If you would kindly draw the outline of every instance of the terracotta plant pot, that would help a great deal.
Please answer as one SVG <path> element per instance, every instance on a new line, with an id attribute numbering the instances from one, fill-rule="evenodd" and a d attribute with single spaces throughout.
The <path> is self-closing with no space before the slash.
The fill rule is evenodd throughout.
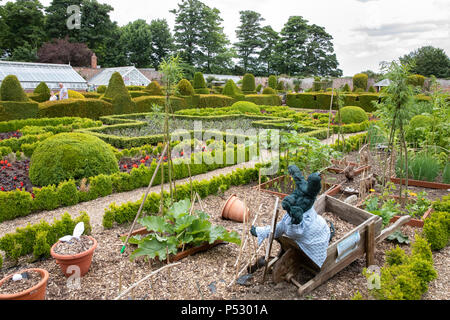
<path id="1" fill-rule="evenodd" d="M 245 217 L 245 221 L 248 221 L 250 214 L 250 212 L 248 206 L 246 211 L 245 213 L 244 204 L 242 201 L 238 199 L 236 195 L 235 194 L 231 196 L 230 196 L 222 208 L 222 218 L 232 220 L 238 222 L 244 222 L 244 215 Z"/>
<path id="2" fill-rule="evenodd" d="M 18 293 L 14 294 L 0 294 L 0 300 L 45 300 L 47 284 L 49 277 L 49 273 L 43 269 L 34 268 L 30 269 L 23 270 L 17 273 L 22 273 L 34 271 L 35 272 L 39 272 L 41 276 L 41 281 L 36 285 L 28 289 Z M 15 273 L 0 280 L 0 287 L 14 275 Z"/>
<path id="3" fill-rule="evenodd" d="M 61 255 L 54 252 L 55 247 L 58 245 L 59 241 L 53 245 L 51 249 L 51 253 L 52 257 L 56 259 L 56 263 L 59 264 L 62 271 L 67 278 L 73 274 L 73 270 L 69 270 L 70 273 L 66 272 L 69 266 L 78 266 L 80 269 L 80 277 L 84 276 L 89 270 L 92 260 L 94 252 L 98 244 L 96 240 L 92 236 L 87 236 L 94 242 L 91 248 L 81 253 L 74 255 Z"/>

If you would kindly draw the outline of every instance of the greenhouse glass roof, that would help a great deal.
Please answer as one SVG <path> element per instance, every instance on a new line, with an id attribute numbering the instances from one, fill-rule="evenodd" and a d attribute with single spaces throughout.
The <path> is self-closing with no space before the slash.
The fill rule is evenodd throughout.
<path id="1" fill-rule="evenodd" d="M 129 86 L 130 85 L 142 85 L 146 86 L 151 82 L 148 78 L 137 69 L 133 65 L 128 67 L 106 68 L 96 76 L 89 80 L 89 84 L 92 84 L 97 86 L 102 85 L 108 85 L 112 74 L 116 72 L 120 73 L 124 81 L 125 85 Z"/>
<path id="2" fill-rule="evenodd" d="M 24 89 L 33 89 L 37 87 L 40 82 L 45 82 L 51 90 L 58 88 L 58 83 L 62 83 L 69 89 L 86 89 L 87 83 L 70 65 L 56 64 L 30 63 L 20 62 L 0 61 L 0 83 L 7 75 L 16 75 Z"/>

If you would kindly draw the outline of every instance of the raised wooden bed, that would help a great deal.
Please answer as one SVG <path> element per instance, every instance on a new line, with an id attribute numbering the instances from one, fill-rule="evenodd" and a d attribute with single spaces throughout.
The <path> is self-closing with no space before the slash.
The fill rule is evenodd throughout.
<path id="1" fill-rule="evenodd" d="M 184 251 L 180 252 L 175 255 L 170 255 L 169 257 L 169 261 L 171 262 L 175 262 L 183 259 L 191 255 L 193 255 L 197 253 L 206 251 L 218 245 L 222 244 L 226 244 L 226 242 L 219 240 L 218 240 L 211 244 L 210 244 L 206 242 L 203 244 L 199 246 L 191 248 L 185 249 Z M 149 231 L 145 228 L 141 228 L 136 230 L 131 233 L 131 236 L 140 235 L 145 235 L 149 233 Z M 124 233 L 126 234 L 121 234 L 120 237 L 127 237 L 129 233 Z"/>
<path id="2" fill-rule="evenodd" d="M 373 167 L 370 165 L 362 166 L 358 167 L 359 164 L 354 162 L 346 162 L 349 164 L 354 166 L 355 167 L 354 172 L 355 175 L 358 175 L 365 171 L 367 171 L 371 169 Z M 332 167 L 328 168 L 329 171 L 332 171 L 339 174 L 339 173 L 343 173 L 344 169 Z M 338 164 L 341 163 L 337 160 L 334 160 L 334 159 L 330 161 L 334 164 Z"/>
<path id="3" fill-rule="evenodd" d="M 320 268 L 309 259 L 305 259 L 305 255 L 294 241 L 284 236 L 278 239 L 286 255 L 281 256 L 273 265 L 274 269 L 273 274 L 276 278 L 277 282 L 284 280 L 293 282 L 298 288 L 299 295 L 307 294 L 325 282 L 360 257 L 365 255 L 367 266 L 374 265 L 375 245 L 382 241 L 410 219 L 409 215 L 404 217 L 388 228 L 382 230 L 382 218 L 366 211 L 343 202 L 328 195 L 323 195 L 316 202 L 314 207 L 318 214 L 326 212 L 330 212 L 343 219 L 356 227 L 349 232 L 338 241 L 328 247 L 326 260 Z M 300 284 L 296 281 L 292 281 L 293 277 L 292 273 L 298 272 L 299 266 L 311 272 L 316 276 L 304 284 Z M 295 251 L 295 257 L 296 263 L 292 264 L 292 251 Z"/>
<path id="4" fill-rule="evenodd" d="M 449 190 L 450 188 L 450 184 L 441 183 L 418 180 L 408 179 L 408 185 L 411 186 L 421 187 L 425 188 L 436 189 L 445 189 Z M 397 184 L 401 184 L 406 185 L 406 179 L 402 178 L 399 178 L 392 176 L 390 180 L 394 183 Z"/>

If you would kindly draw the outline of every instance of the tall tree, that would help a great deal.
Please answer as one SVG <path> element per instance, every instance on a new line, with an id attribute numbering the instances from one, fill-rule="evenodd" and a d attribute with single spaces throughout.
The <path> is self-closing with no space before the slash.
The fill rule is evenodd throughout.
<path id="1" fill-rule="evenodd" d="M 43 5 L 37 0 L 18 0 L 15 2 L 7 2 L 0 11 L 0 25 L 4 25 L 8 27 L 2 28 L 0 34 L 0 47 L 5 54 L 12 55 L 15 49 L 29 45 L 28 46 L 35 50 L 45 41 L 44 24 L 44 20 Z"/>
<path id="2" fill-rule="evenodd" d="M 342 70 L 338 69 L 338 63 L 333 44 L 331 41 L 333 39 L 331 35 L 327 33 L 323 27 L 313 24 L 308 27 L 308 37 L 305 46 L 306 46 L 305 55 L 305 65 L 302 73 L 320 76 L 330 76 L 337 77 L 342 76 Z"/>
<path id="3" fill-rule="evenodd" d="M 151 29 L 149 24 L 147 24 L 145 20 L 140 19 L 125 25 L 127 26 L 122 27 L 122 31 L 121 36 L 119 41 L 121 47 L 124 51 L 126 55 L 128 62 L 139 68 L 148 67 L 152 65 L 151 56 L 152 51 L 151 44 L 152 40 Z"/>
<path id="4" fill-rule="evenodd" d="M 183 62 L 181 65 L 187 64 L 195 67 L 203 71 L 210 72 L 217 70 L 223 69 L 223 66 L 232 67 L 232 62 L 233 52 L 227 47 L 229 43 L 221 25 L 220 11 L 215 8 L 211 8 L 207 6 L 199 0 L 187 0 L 178 4 L 178 8 L 170 11 L 176 15 L 174 33 L 176 47 L 179 52 Z"/>
<path id="5" fill-rule="evenodd" d="M 243 68 L 244 72 L 252 72 L 258 69 L 258 56 L 260 51 L 264 45 L 262 38 L 262 31 L 261 22 L 264 21 L 260 14 L 254 11 L 247 10 L 245 11 L 240 11 L 240 24 L 236 30 L 236 34 L 239 41 L 235 45 L 241 65 Z"/>
<path id="6" fill-rule="evenodd" d="M 121 36 L 122 32 L 122 28 L 119 27 L 115 21 L 111 28 L 110 32 L 110 36 L 105 39 L 96 49 L 95 52 L 98 58 L 99 65 L 103 67 L 111 67 L 124 66 L 128 64 L 126 52 L 123 48 L 118 40 Z"/>
<path id="7" fill-rule="evenodd" d="M 430 46 L 424 46 L 400 58 L 400 61 L 405 64 L 409 64 L 411 69 L 410 70 L 411 73 L 418 74 L 428 77 L 433 75 L 438 78 L 446 78 L 450 77 L 450 60 L 449 56 L 445 53 L 443 49 L 437 48 Z"/>
<path id="8" fill-rule="evenodd" d="M 273 30 L 271 26 L 264 26 L 262 29 L 262 38 L 264 45 L 261 51 L 259 56 L 259 60 L 261 67 L 261 75 L 269 76 L 275 72 L 276 68 L 277 61 L 279 61 L 278 54 L 276 47 L 279 42 L 280 38 L 279 33 Z"/>
<path id="9" fill-rule="evenodd" d="M 151 21 L 150 26 L 151 38 L 151 45 L 152 49 L 151 56 L 151 62 L 154 68 L 158 68 L 158 67 L 164 59 L 169 59 L 170 55 L 174 48 L 174 40 L 170 31 L 167 21 L 164 19 L 156 19 Z"/>

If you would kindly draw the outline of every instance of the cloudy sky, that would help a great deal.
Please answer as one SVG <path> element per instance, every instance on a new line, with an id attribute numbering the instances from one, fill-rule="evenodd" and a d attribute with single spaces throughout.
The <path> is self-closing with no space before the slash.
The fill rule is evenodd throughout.
<path id="1" fill-rule="evenodd" d="M 232 42 L 236 41 L 235 29 L 239 24 L 239 10 L 253 10 L 259 12 L 265 20 L 263 25 L 271 25 L 276 31 L 280 31 L 290 16 L 297 15 L 302 16 L 310 22 L 324 27 L 334 37 L 333 41 L 338 60 L 345 76 L 351 76 L 358 72 L 370 69 L 374 71 L 379 71 L 379 61 L 390 61 L 410 52 L 422 46 L 430 45 L 444 49 L 446 53 L 450 55 L 450 0 L 318 0 L 314 1 L 308 0 L 202 0 L 208 6 L 218 8 L 221 12 L 225 32 Z M 144 19 L 148 21 L 157 18 L 165 18 L 173 30 L 174 20 L 174 15 L 168 11 L 176 8 L 181 0 L 98 0 L 102 3 L 108 3 L 115 8 L 111 16 L 112 20 L 117 21 L 120 26 L 137 19 Z M 52 0 L 40 0 L 46 7 Z"/>

